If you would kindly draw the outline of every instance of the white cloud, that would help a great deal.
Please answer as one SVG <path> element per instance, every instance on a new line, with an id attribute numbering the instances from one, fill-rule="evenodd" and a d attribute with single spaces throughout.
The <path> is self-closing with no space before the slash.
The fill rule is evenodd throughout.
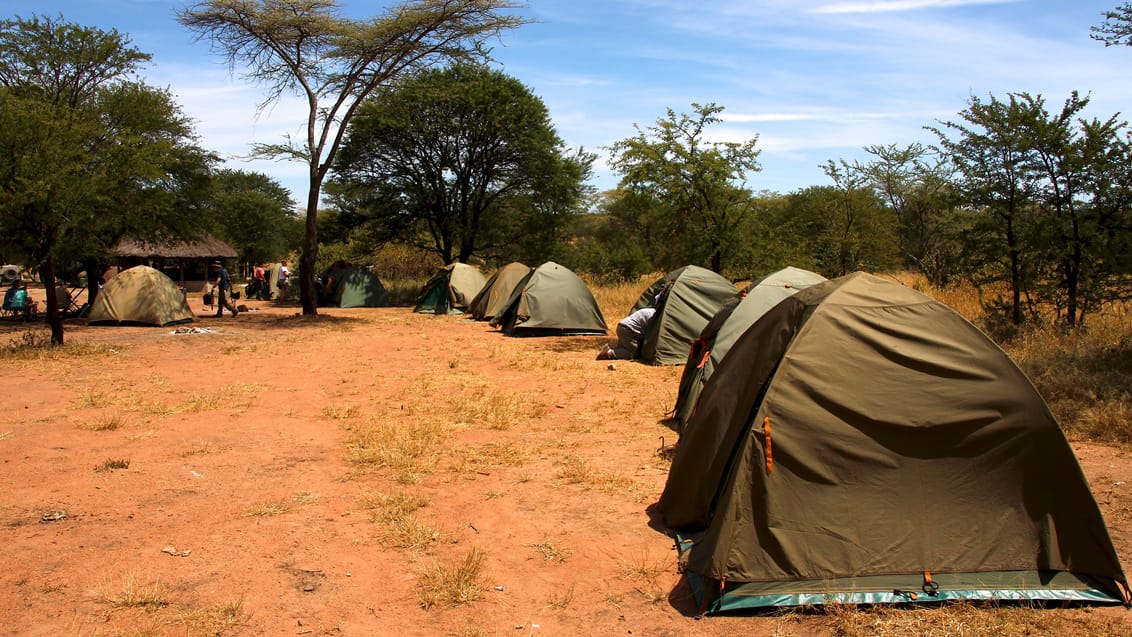
<path id="1" fill-rule="evenodd" d="M 823 5 L 810 10 L 811 13 L 824 14 L 874 13 L 883 13 L 925 9 L 948 8 L 975 5 L 998 4 L 1017 1 L 1018 0 L 878 0 L 870 2 L 854 2 Z"/>

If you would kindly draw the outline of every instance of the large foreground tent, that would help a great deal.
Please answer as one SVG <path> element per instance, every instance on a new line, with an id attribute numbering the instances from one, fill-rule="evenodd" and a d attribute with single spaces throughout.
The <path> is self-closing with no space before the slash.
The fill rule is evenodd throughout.
<path id="1" fill-rule="evenodd" d="M 591 335 L 604 335 L 608 332 L 605 320 L 592 293 L 582 280 L 568 268 L 553 262 L 546 262 L 530 272 L 525 279 L 518 284 L 502 310 L 491 321 L 491 325 L 501 327 L 504 334 L 511 336 Z"/>
<path id="2" fill-rule="evenodd" d="M 515 289 L 529 274 L 533 268 L 519 262 L 512 262 L 496 271 L 481 288 L 469 305 L 469 311 L 475 320 L 490 320 L 503 310 Z"/>
<path id="3" fill-rule="evenodd" d="M 88 325 L 149 325 L 161 327 L 194 321 L 194 314 L 186 299 L 184 292 L 165 274 L 149 266 L 139 265 L 122 271 L 108 281 L 98 292 L 91 306 Z"/>
<path id="4" fill-rule="evenodd" d="M 658 507 L 666 524 L 677 531 L 689 579 L 708 613 L 799 604 L 932 602 L 961 599 L 1048 600 L 1114 603 L 1129 602 L 1126 580 L 1099 509 L 1067 440 L 1039 394 L 1008 356 L 975 327 L 946 306 L 907 287 L 864 273 L 856 273 L 803 290 L 781 301 L 740 336 L 708 382 L 679 443 Z"/>
<path id="5" fill-rule="evenodd" d="M 642 361 L 660 365 L 682 364 L 687 360 L 689 348 L 708 322 L 725 302 L 737 296 L 738 290 L 726 278 L 708 269 L 693 265 L 689 265 L 670 272 L 656 281 L 641 295 L 631 312 L 647 307 L 656 307 L 656 313 L 651 320 L 640 345 L 640 357 Z"/>
<path id="6" fill-rule="evenodd" d="M 759 318 L 783 299 L 826 279 L 820 275 L 803 269 L 788 267 L 767 275 L 750 285 L 739 295 L 725 302 L 703 329 L 697 339 L 692 343 L 681 378 L 673 417 L 679 425 L 686 423 L 695 406 L 702 388 L 737 339 Z"/>
<path id="7" fill-rule="evenodd" d="M 413 312 L 436 314 L 461 314 L 467 311 L 471 302 L 485 285 L 487 279 L 476 267 L 458 262 L 440 268 L 424 286 Z"/>
<path id="8" fill-rule="evenodd" d="M 326 273 L 327 279 L 330 283 L 325 292 L 324 301 L 326 305 L 344 308 L 371 307 L 384 307 L 389 305 L 388 294 L 380 280 L 376 275 L 365 268 L 356 266 L 334 267 Z"/>

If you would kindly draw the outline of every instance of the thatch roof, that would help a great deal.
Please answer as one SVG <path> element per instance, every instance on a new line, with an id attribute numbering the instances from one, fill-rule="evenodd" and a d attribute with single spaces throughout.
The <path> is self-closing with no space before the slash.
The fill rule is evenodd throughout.
<path id="1" fill-rule="evenodd" d="M 238 256 L 236 250 L 226 243 L 209 235 L 194 241 L 147 242 L 128 239 L 121 240 L 114 250 L 119 257 L 151 257 L 174 258 L 210 258 L 214 257 L 233 258 Z"/>

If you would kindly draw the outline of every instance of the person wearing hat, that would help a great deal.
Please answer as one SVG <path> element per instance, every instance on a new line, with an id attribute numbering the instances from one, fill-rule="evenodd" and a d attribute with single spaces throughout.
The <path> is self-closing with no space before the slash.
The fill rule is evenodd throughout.
<path id="1" fill-rule="evenodd" d="M 215 261 L 211 264 L 216 274 L 215 286 L 218 292 L 218 304 L 216 316 L 221 317 L 225 308 L 229 310 L 234 318 L 239 312 L 231 300 L 231 283 L 229 274 L 227 270 L 220 261 Z"/>

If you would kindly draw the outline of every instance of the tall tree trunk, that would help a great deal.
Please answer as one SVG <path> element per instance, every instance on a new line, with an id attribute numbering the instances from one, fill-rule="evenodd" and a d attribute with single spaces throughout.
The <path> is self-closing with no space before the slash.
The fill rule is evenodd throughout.
<path id="1" fill-rule="evenodd" d="M 1019 250 L 1016 244 L 1016 239 L 1013 228 L 1013 219 L 1008 217 L 1007 222 L 1006 234 L 1010 263 L 1010 270 L 1012 301 L 1012 315 L 1011 319 L 1013 325 L 1022 325 L 1022 309 L 1021 298 L 1022 282 Z"/>
<path id="2" fill-rule="evenodd" d="M 56 284 L 54 262 L 53 257 L 47 256 L 42 263 L 40 275 L 45 288 L 46 316 L 51 332 L 51 344 L 60 346 L 64 345 L 64 332 L 60 310 L 55 291 Z"/>
<path id="3" fill-rule="evenodd" d="M 308 192 L 304 240 L 299 269 L 300 291 L 303 315 L 317 315 L 317 296 L 314 282 L 317 259 L 318 244 L 317 233 L 317 218 L 320 188 L 320 183 L 316 176 L 312 174 L 310 186 Z"/>

